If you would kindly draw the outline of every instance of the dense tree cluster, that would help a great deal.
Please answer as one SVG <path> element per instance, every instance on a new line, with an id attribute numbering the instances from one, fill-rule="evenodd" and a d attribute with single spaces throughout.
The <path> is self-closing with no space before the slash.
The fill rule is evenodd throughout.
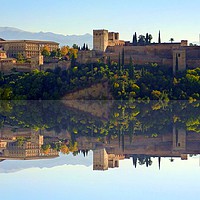
<path id="1" fill-rule="evenodd" d="M 115 99 L 123 100 L 134 99 L 140 99 L 163 100 L 185 100 L 200 99 L 200 67 L 192 70 L 187 70 L 186 72 L 178 73 L 175 77 L 173 74 L 172 69 L 167 68 L 156 65 L 158 64 L 154 64 L 143 66 L 135 66 L 130 62 L 129 66 L 123 66 L 123 70 L 120 69 L 116 71 L 115 75 L 111 79 L 111 90 L 113 95 Z"/>
<path id="2" fill-rule="evenodd" d="M 66 94 L 77 90 L 83 88 L 88 87 L 95 83 L 101 82 L 102 80 L 107 79 L 109 71 L 108 66 L 103 66 L 99 64 L 83 65 L 78 66 L 73 63 L 71 64 L 74 66 L 67 70 L 62 71 L 61 68 L 57 68 L 54 70 L 41 71 L 37 70 L 29 73 L 19 73 L 3 76 L 1 73 L 0 82 L 0 100 L 8 100 L 10 99 L 15 100 L 58 100 Z M 74 60 L 72 57 L 72 63 Z"/>
<path id="3" fill-rule="evenodd" d="M 75 44 L 74 43 L 73 47 L 66 46 L 62 46 L 62 47 L 52 51 L 49 50 L 51 49 L 47 46 L 44 46 L 42 50 L 41 49 L 41 54 L 46 58 L 50 57 L 53 58 L 63 58 L 67 57 L 72 58 L 74 56 L 76 59 L 78 54 L 78 49 L 79 47 Z"/>
<path id="4" fill-rule="evenodd" d="M 166 100 L 189 100 L 191 101 L 200 99 L 200 68 L 192 69 L 173 75 L 172 68 L 168 68 L 154 64 L 143 65 L 143 66 L 134 65 L 131 57 L 129 65 L 125 65 L 125 53 L 124 50 L 119 55 L 119 63 L 112 62 L 109 57 L 106 64 L 100 62 L 83 65 L 77 64 L 75 55 L 72 53 L 71 64 L 71 68 L 63 71 L 59 67 L 54 70 L 40 71 L 36 70 L 29 73 L 16 73 L 8 75 L 0 74 L 0 99 L 3 100 L 15 99 L 34 100 L 47 100 L 51 99 L 54 100 L 61 99 L 65 94 L 88 87 L 95 83 L 106 81 L 108 81 L 110 86 L 110 91 L 115 100 L 121 100 L 139 99 Z"/>
<path id="5" fill-rule="evenodd" d="M 190 103 L 183 101 L 161 102 L 157 101 L 145 102 L 115 101 L 111 106 L 106 106 L 109 112 L 107 119 L 100 118 L 81 111 L 68 108 L 62 102 L 56 101 L 46 101 L 42 102 L 32 101 L 15 101 L 13 102 L 1 102 L 0 117 L 0 126 L 7 125 L 15 127 L 27 128 L 31 128 L 35 130 L 44 129 L 57 132 L 58 134 L 65 130 L 71 133 L 71 137 L 74 143 L 79 136 L 87 136 L 102 137 L 106 136 L 111 137 L 127 135 L 142 134 L 152 137 L 157 137 L 158 135 L 168 133 L 173 131 L 173 127 L 180 128 L 193 132 L 200 132 L 199 102 Z M 99 101 L 94 101 L 101 106 L 106 102 Z M 92 101 L 84 102 L 90 105 Z M 80 100 L 80 108 L 82 104 Z"/>
<path id="6" fill-rule="evenodd" d="M 135 46 L 142 46 L 151 44 L 151 42 L 153 38 L 151 34 L 147 33 L 146 32 L 146 36 L 142 35 L 139 35 L 139 37 L 137 37 L 137 33 L 135 32 L 134 36 L 133 34 L 133 38 L 132 45 Z"/>

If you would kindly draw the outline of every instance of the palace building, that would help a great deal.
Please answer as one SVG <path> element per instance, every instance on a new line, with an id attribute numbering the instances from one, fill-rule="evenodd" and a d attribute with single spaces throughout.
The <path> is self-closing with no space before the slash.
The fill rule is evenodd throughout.
<path id="1" fill-rule="evenodd" d="M 16 58 L 18 54 L 20 54 L 29 59 L 29 58 L 37 56 L 39 56 L 43 47 L 46 46 L 48 46 L 50 50 L 50 51 L 57 50 L 59 47 L 59 43 L 49 41 L 45 41 L 27 40 L 0 40 L 0 49 L 2 49 L 5 51 L 6 51 L 8 57 L 11 58 Z"/>

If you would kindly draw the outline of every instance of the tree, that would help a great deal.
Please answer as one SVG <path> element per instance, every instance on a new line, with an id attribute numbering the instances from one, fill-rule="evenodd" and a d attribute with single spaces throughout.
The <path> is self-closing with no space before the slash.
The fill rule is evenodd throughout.
<path id="1" fill-rule="evenodd" d="M 146 37 L 145 40 L 146 44 L 149 44 L 149 35 L 150 34 L 146 33 Z"/>
<path id="2" fill-rule="evenodd" d="M 132 57 L 130 57 L 129 70 L 129 75 L 130 79 L 134 79 L 135 69 L 133 63 Z"/>
<path id="3" fill-rule="evenodd" d="M 0 85 L 3 84 L 4 80 L 4 77 L 2 72 L 0 72 Z"/>
<path id="4" fill-rule="evenodd" d="M 199 46 L 196 44 L 190 43 L 189 46 Z"/>
<path id="5" fill-rule="evenodd" d="M 60 149 L 61 153 L 64 154 L 69 154 L 70 153 L 69 148 L 65 145 L 63 144 Z"/>
<path id="6" fill-rule="evenodd" d="M 17 56 L 17 61 L 20 63 L 24 63 L 25 61 L 25 57 L 20 53 L 18 53 Z"/>
<path id="7" fill-rule="evenodd" d="M 161 34 L 159 30 L 159 32 L 158 42 L 160 45 L 161 41 Z"/>
<path id="8" fill-rule="evenodd" d="M 49 144 L 45 144 L 47 145 L 42 145 L 42 147 L 41 147 L 43 151 L 44 154 L 47 155 L 49 154 L 51 147 Z"/>
<path id="9" fill-rule="evenodd" d="M 152 100 L 160 100 L 162 93 L 161 92 L 157 90 L 153 90 L 151 94 L 152 98 Z"/>
<path id="10" fill-rule="evenodd" d="M 107 59 L 108 68 L 110 69 L 111 65 L 111 60 L 110 55 Z"/>
<path id="11" fill-rule="evenodd" d="M 57 55 L 55 55 L 59 58 L 61 58 L 62 57 L 61 50 L 59 47 L 57 50 Z"/>
<path id="12" fill-rule="evenodd" d="M 57 52 L 58 51 L 54 50 L 50 53 L 50 57 L 51 57 L 55 58 L 57 56 Z"/>
<path id="13" fill-rule="evenodd" d="M 50 55 L 50 48 L 48 46 L 44 46 L 41 52 L 42 55 L 46 57 L 49 57 Z"/>
<path id="14" fill-rule="evenodd" d="M 86 45 L 85 42 L 82 48 L 83 51 L 87 50 L 86 49 Z"/>
<path id="15" fill-rule="evenodd" d="M 61 54 L 62 56 L 66 56 L 67 55 L 69 51 L 69 47 L 68 46 L 64 46 L 62 47 L 61 48 Z"/>
<path id="16" fill-rule="evenodd" d="M 119 71 L 121 67 L 121 55 L 119 51 L 118 63 Z"/>
<path id="17" fill-rule="evenodd" d="M 68 53 L 71 59 L 72 59 L 72 56 L 74 56 L 75 60 L 78 56 L 78 50 L 76 49 L 70 48 L 69 51 L 69 53 Z"/>
<path id="18" fill-rule="evenodd" d="M 174 38 L 170 38 L 170 42 L 173 43 L 174 42 Z"/>
<path id="19" fill-rule="evenodd" d="M 76 59 L 74 54 L 72 54 L 71 61 L 71 66 L 72 68 L 75 67 Z"/>
<path id="20" fill-rule="evenodd" d="M 133 46 L 137 46 L 138 42 L 137 41 L 137 33 L 135 31 L 135 34 L 133 36 Z"/>
<path id="21" fill-rule="evenodd" d="M 153 38 L 151 34 L 150 33 L 148 37 L 148 41 L 150 44 Z"/>
<path id="22" fill-rule="evenodd" d="M 10 100 L 13 94 L 13 92 L 11 88 L 0 88 L 0 100 Z"/>
<path id="23" fill-rule="evenodd" d="M 144 35 L 140 35 L 138 39 L 138 44 L 142 46 L 145 45 L 146 40 L 145 42 L 145 36 Z"/>
<path id="24" fill-rule="evenodd" d="M 72 48 L 77 49 L 79 49 L 79 46 L 77 44 L 73 44 Z"/>
<path id="25" fill-rule="evenodd" d="M 123 47 L 122 54 L 122 65 L 124 68 L 125 62 L 125 51 Z"/>

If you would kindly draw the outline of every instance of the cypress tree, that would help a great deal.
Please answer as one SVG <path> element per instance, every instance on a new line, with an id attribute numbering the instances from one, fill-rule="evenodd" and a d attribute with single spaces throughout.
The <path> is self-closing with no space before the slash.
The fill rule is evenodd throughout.
<path id="1" fill-rule="evenodd" d="M 73 53 L 71 60 L 71 66 L 72 68 L 75 67 L 76 60 L 74 55 Z"/>
<path id="2" fill-rule="evenodd" d="M 136 45 L 137 47 L 138 42 L 137 37 L 137 33 L 135 31 L 135 39 L 136 43 L 135 41 Z"/>
<path id="3" fill-rule="evenodd" d="M 110 55 L 107 60 L 107 64 L 110 69 L 111 67 L 111 60 Z"/>
<path id="4" fill-rule="evenodd" d="M 137 46 L 138 41 L 137 40 L 137 34 L 136 31 L 133 37 L 133 46 Z"/>
<path id="5" fill-rule="evenodd" d="M 82 50 L 86 50 L 86 44 L 84 42 L 84 46 L 83 44 Z"/>
<path id="6" fill-rule="evenodd" d="M 149 44 L 149 35 L 150 34 L 146 33 L 146 38 L 145 39 L 146 45 Z"/>
<path id="7" fill-rule="evenodd" d="M 125 51 L 123 47 L 122 54 L 122 67 L 124 67 L 125 63 Z"/>
<path id="8" fill-rule="evenodd" d="M 161 34 L 159 30 L 159 32 L 158 43 L 161 44 Z"/>
<path id="9" fill-rule="evenodd" d="M 121 67 L 121 55 L 119 51 L 118 63 L 119 71 Z"/>
<path id="10" fill-rule="evenodd" d="M 134 73 L 135 71 L 133 63 L 132 57 L 130 57 L 129 68 L 129 75 L 130 79 L 134 79 Z"/>

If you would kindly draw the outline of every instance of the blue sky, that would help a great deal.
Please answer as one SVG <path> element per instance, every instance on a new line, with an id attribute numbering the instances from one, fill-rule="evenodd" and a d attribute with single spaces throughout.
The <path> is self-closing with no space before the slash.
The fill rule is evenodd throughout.
<path id="1" fill-rule="evenodd" d="M 92 29 L 106 29 L 120 32 L 121 39 L 131 40 L 132 36 L 135 31 L 139 34 L 146 34 L 147 31 L 152 34 L 154 38 L 154 41 L 157 41 L 158 31 L 161 30 L 162 40 L 166 42 L 172 37 L 177 41 L 183 39 L 187 39 L 191 42 L 199 40 L 200 28 L 199 18 L 200 18 L 200 0 L 153 0 L 149 1 L 145 0 L 103 0 L 99 1 L 91 0 L 61 0 L 57 1 L 53 0 L 10 0 L 1 2 L 0 22 L 0 26 L 14 27 L 29 31 L 36 32 L 42 31 L 60 33 L 66 35 L 92 33 Z"/>
<path id="2" fill-rule="evenodd" d="M 169 161 L 169 157 L 162 160 L 161 170 L 158 169 L 158 160 L 153 158 L 153 165 L 148 168 L 138 165 L 137 169 L 133 168 L 132 159 L 128 160 L 120 161 L 120 168 L 112 169 L 103 172 L 101 171 L 93 171 L 92 166 L 88 167 L 81 165 L 63 165 L 51 168 L 35 168 L 22 169 L 21 171 L 10 173 L 0 173 L 1 187 L 0 186 L 1 199 L 10 200 L 28 200 L 42 200 L 46 199 L 51 200 L 61 200 L 65 199 L 88 200 L 106 200 L 110 199 L 121 200 L 125 199 L 128 200 L 138 199 L 143 200 L 175 200 L 179 199 L 190 200 L 198 199 L 200 183 L 199 182 L 200 177 L 199 168 L 199 159 L 191 158 L 187 161 L 183 161 L 179 158 L 172 163 Z M 63 157 L 67 163 L 68 157 Z M 45 160 L 43 161 L 33 161 L 36 162 L 46 162 Z M 32 161 L 20 161 L 23 162 L 34 162 Z"/>

